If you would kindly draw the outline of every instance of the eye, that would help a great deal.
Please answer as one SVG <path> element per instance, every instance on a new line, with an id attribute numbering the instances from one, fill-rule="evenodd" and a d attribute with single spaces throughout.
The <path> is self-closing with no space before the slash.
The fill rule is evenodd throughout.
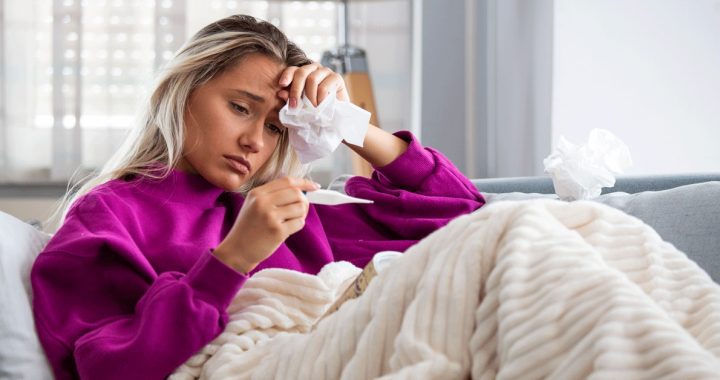
<path id="1" fill-rule="evenodd" d="M 246 108 L 242 106 L 232 102 L 230 102 L 231 107 L 237 112 L 243 114 L 248 114 L 249 112 L 250 111 Z"/>
<path id="2" fill-rule="evenodd" d="M 266 124 L 265 127 L 273 134 L 278 134 L 278 135 L 283 133 L 283 129 L 273 124 Z"/>

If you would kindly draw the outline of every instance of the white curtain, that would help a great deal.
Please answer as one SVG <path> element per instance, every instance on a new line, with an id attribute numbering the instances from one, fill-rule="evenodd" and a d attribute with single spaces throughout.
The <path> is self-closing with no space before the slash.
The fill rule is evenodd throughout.
<path id="1" fill-rule="evenodd" d="M 118 146 L 133 123 L 150 88 L 154 72 L 169 59 L 187 38 L 209 22 L 231 14 L 244 13 L 266 19 L 279 26 L 315 60 L 319 60 L 322 52 L 336 45 L 337 10 L 335 2 L 203 0 L 0 0 L 0 182 L 31 182 L 66 181 L 76 170 L 87 171 L 101 166 Z"/>
<path id="2" fill-rule="evenodd" d="M 486 128 L 484 152 L 486 157 L 480 156 L 478 168 L 481 174 L 490 177 L 505 177 L 543 175 L 542 160 L 550 153 L 551 141 L 553 66 L 553 18 L 554 0 L 525 1 L 521 0 L 486 0 L 487 76 L 485 98 L 487 114 L 477 118 Z"/>

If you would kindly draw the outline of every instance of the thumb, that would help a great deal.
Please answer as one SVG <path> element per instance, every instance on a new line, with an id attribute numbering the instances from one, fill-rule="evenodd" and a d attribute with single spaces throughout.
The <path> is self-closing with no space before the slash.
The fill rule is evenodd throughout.
<path id="1" fill-rule="evenodd" d="M 301 190 L 306 192 L 310 191 L 314 191 L 320 189 L 321 185 L 309 179 L 302 178 L 298 183 L 295 187 L 296 187 Z"/>

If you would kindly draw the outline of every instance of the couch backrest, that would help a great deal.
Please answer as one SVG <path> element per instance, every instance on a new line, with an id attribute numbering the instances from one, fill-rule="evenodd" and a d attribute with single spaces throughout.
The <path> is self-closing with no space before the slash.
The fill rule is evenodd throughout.
<path id="1" fill-rule="evenodd" d="M 615 186 L 610 188 L 604 188 L 602 193 L 623 192 L 632 194 L 644 191 L 656 191 L 669 189 L 690 184 L 714 181 L 720 181 L 720 173 L 706 173 L 700 174 L 658 175 L 634 176 L 623 176 L 617 177 Z M 476 179 L 472 180 L 473 184 L 482 192 L 493 193 L 508 193 L 515 192 L 549 194 L 554 194 L 555 192 L 551 178 L 547 176 L 543 177 L 519 177 Z"/>

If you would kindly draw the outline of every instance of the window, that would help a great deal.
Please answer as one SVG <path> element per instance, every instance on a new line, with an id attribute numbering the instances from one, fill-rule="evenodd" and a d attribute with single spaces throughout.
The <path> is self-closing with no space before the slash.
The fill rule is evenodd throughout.
<path id="1" fill-rule="evenodd" d="M 66 181 L 79 168 L 90 170 L 101 166 L 116 149 L 134 122 L 150 89 L 154 74 L 192 34 L 208 23 L 231 14 L 244 13 L 268 20 L 282 29 L 315 60 L 320 60 L 322 52 L 336 46 L 337 13 L 334 1 L 147 0 L 42 0 L 14 1 L 0 0 L 0 92 L 4 108 L 0 108 L 0 182 Z"/>

